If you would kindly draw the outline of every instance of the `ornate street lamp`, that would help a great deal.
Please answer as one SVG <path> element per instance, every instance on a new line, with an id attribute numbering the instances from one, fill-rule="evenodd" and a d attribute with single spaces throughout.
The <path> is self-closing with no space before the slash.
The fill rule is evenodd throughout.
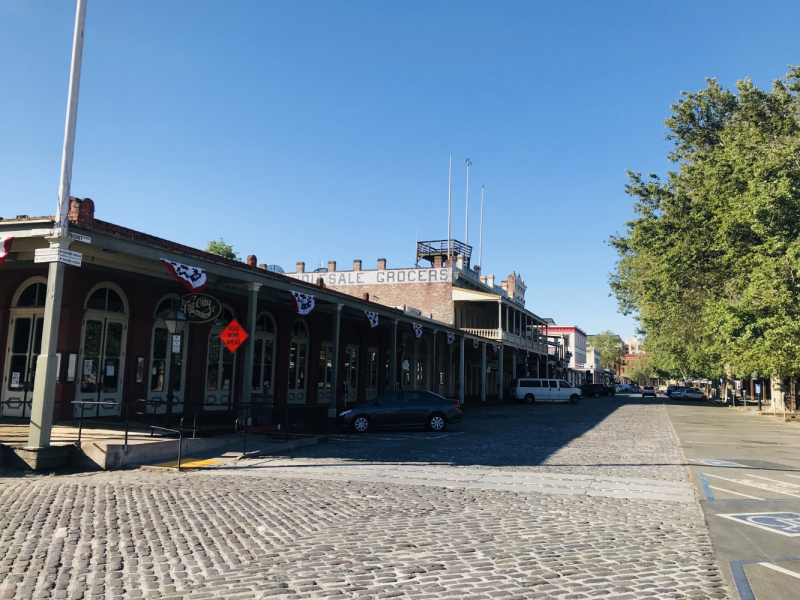
<path id="1" fill-rule="evenodd" d="M 174 397 L 173 392 L 173 383 L 175 375 L 173 368 L 175 363 L 173 354 L 177 352 L 180 353 L 181 345 L 181 335 L 188 321 L 182 311 L 178 310 L 171 310 L 164 318 L 165 325 L 168 331 L 172 336 L 172 345 L 170 351 L 170 361 L 169 365 L 170 369 L 167 385 L 167 397 L 166 420 L 165 427 L 171 428 Z"/>

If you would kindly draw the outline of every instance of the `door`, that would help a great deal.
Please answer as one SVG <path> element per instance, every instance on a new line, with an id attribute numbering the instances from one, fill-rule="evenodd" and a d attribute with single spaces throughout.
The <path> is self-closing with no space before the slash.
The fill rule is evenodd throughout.
<path id="1" fill-rule="evenodd" d="M 331 396 L 332 360 L 332 344 L 329 342 L 323 342 L 320 347 L 319 355 L 318 374 L 318 385 L 317 400 L 318 404 L 322 404 L 329 405 Z"/>
<path id="2" fill-rule="evenodd" d="M 83 320 L 81 346 L 78 360 L 80 380 L 76 394 L 76 400 L 90 402 L 99 402 L 121 404 L 127 321 L 119 317 L 109 317 L 87 312 L 87 317 Z M 73 412 L 75 417 L 80 416 L 82 411 L 83 417 L 91 417 L 117 415 L 121 414 L 120 406 L 106 405 L 81 405 L 75 404 Z"/>
<path id="3" fill-rule="evenodd" d="M 152 330 L 150 372 L 147 400 L 162 404 L 148 404 L 147 412 L 166 413 L 166 408 L 169 382 L 171 377 L 173 384 L 173 414 L 183 412 L 184 389 L 183 384 L 185 377 L 186 352 L 188 335 L 190 325 L 186 326 L 180 338 L 180 352 L 173 352 L 173 338 L 162 321 L 157 321 Z"/>
<path id="4" fill-rule="evenodd" d="M 372 400 L 377 396 L 378 386 L 378 375 L 379 353 L 379 349 L 375 348 L 370 348 L 368 351 L 366 368 L 367 370 L 365 380 L 365 401 L 368 402 Z"/>
<path id="5" fill-rule="evenodd" d="M 400 391 L 394 391 L 383 395 L 378 400 L 374 410 L 371 414 L 371 420 L 374 425 L 379 426 L 391 426 L 400 424 L 401 418 L 400 414 L 402 407 L 401 405 L 404 392 Z"/>
<path id="6" fill-rule="evenodd" d="M 26 311 L 25 312 L 13 311 L 9 329 L 9 341 L 7 350 L 5 375 L 1 398 L 4 402 L 1 406 L 0 415 L 15 417 L 30 417 L 32 397 L 37 359 L 41 351 L 41 347 L 43 327 L 43 313 Z"/>
<path id="7" fill-rule="evenodd" d="M 565 401 L 569 401 L 571 396 L 580 392 L 572 387 L 574 386 L 563 380 L 559 380 L 559 396 L 560 400 Z"/>
<path id="8" fill-rule="evenodd" d="M 221 341 L 219 337 L 224 327 L 213 327 L 209 333 L 208 343 L 206 379 L 206 386 L 204 394 L 204 410 L 223 410 L 229 407 L 232 403 L 234 388 L 235 364 L 233 355 Z"/>
<path id="9" fill-rule="evenodd" d="M 407 425 L 422 425 L 426 423 L 427 416 L 430 412 L 429 406 L 432 402 L 432 399 L 427 392 L 413 390 L 405 392 L 401 410 L 398 415 L 398 424 Z"/>
<path id="10" fill-rule="evenodd" d="M 344 381 L 346 382 L 347 392 L 343 394 L 345 405 L 355 404 L 358 397 L 358 360 L 359 348 L 356 346 L 348 345 L 345 352 L 344 373 Z"/>
<path id="11" fill-rule="evenodd" d="M 251 401 L 271 405 L 274 401 L 275 352 L 276 338 L 274 321 L 269 313 L 262 313 L 257 318 L 253 340 L 254 348 L 251 387 Z"/>

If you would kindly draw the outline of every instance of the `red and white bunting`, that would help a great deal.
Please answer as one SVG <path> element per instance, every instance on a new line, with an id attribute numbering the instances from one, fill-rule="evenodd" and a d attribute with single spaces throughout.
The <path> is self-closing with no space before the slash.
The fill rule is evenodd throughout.
<path id="1" fill-rule="evenodd" d="M 379 313 L 364 310 L 365 316 L 369 324 L 371 329 L 377 327 L 379 320 Z"/>
<path id="2" fill-rule="evenodd" d="M 447 333 L 446 336 L 446 341 L 447 345 L 451 345 L 454 342 L 455 338 L 455 334 L 453 333 Z"/>
<path id="3" fill-rule="evenodd" d="M 412 323 L 412 326 L 414 331 L 414 335 L 415 339 L 419 339 L 422 337 L 423 329 L 422 324 Z"/>
<path id="4" fill-rule="evenodd" d="M 292 291 L 290 291 L 292 298 L 296 315 L 307 315 L 312 311 L 315 305 L 315 298 L 314 296 Z"/>
<path id="5" fill-rule="evenodd" d="M 161 258 L 161 261 L 176 278 L 191 292 L 200 292 L 205 288 L 207 281 L 207 277 L 205 271 L 199 268 Z"/>
<path id="6" fill-rule="evenodd" d="M 0 236 L 0 266 L 2 266 L 10 251 L 14 238 L 13 236 Z"/>
<path id="7" fill-rule="evenodd" d="M 479 347 L 479 342 L 477 339 L 473 339 L 473 348 L 476 349 Z"/>

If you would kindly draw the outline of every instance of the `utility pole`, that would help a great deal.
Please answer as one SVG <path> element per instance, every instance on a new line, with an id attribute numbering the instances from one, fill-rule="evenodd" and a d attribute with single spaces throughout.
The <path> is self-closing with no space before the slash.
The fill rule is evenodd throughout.
<path id="1" fill-rule="evenodd" d="M 466 199 L 466 210 L 465 233 L 465 246 L 469 245 L 468 244 L 468 217 L 469 185 L 469 169 L 471 164 L 472 164 L 469 158 L 466 159 L 467 169 L 467 176 Z"/>
<path id="2" fill-rule="evenodd" d="M 480 218 L 479 241 L 479 260 L 478 265 L 480 273 L 482 266 L 482 232 L 483 214 L 484 192 L 484 185 L 482 185 L 481 192 L 481 201 Z"/>
<path id="3" fill-rule="evenodd" d="M 65 264 L 57 261 L 49 264 L 41 353 L 38 358 L 31 411 L 28 446 L 34 448 L 49 447 L 53 420 L 57 369 L 57 344 Z M 58 251 L 69 247 L 68 226 L 68 216 L 70 205 L 70 193 L 81 67 L 87 0 L 77 0 L 77 4 L 70 78 L 58 202 L 53 235 L 48 237 L 51 249 Z"/>

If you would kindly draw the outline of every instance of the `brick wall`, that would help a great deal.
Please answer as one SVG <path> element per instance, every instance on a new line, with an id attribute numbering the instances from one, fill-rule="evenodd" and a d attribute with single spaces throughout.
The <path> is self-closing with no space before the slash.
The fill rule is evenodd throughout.
<path id="1" fill-rule="evenodd" d="M 452 284 L 448 282 L 424 283 L 370 284 L 335 286 L 337 285 L 326 285 L 326 289 L 331 289 L 357 297 L 362 298 L 364 293 L 368 293 L 370 301 L 387 306 L 396 307 L 403 305 L 419 309 L 425 317 L 432 314 L 434 319 L 445 323 L 452 324 L 453 313 Z"/>

